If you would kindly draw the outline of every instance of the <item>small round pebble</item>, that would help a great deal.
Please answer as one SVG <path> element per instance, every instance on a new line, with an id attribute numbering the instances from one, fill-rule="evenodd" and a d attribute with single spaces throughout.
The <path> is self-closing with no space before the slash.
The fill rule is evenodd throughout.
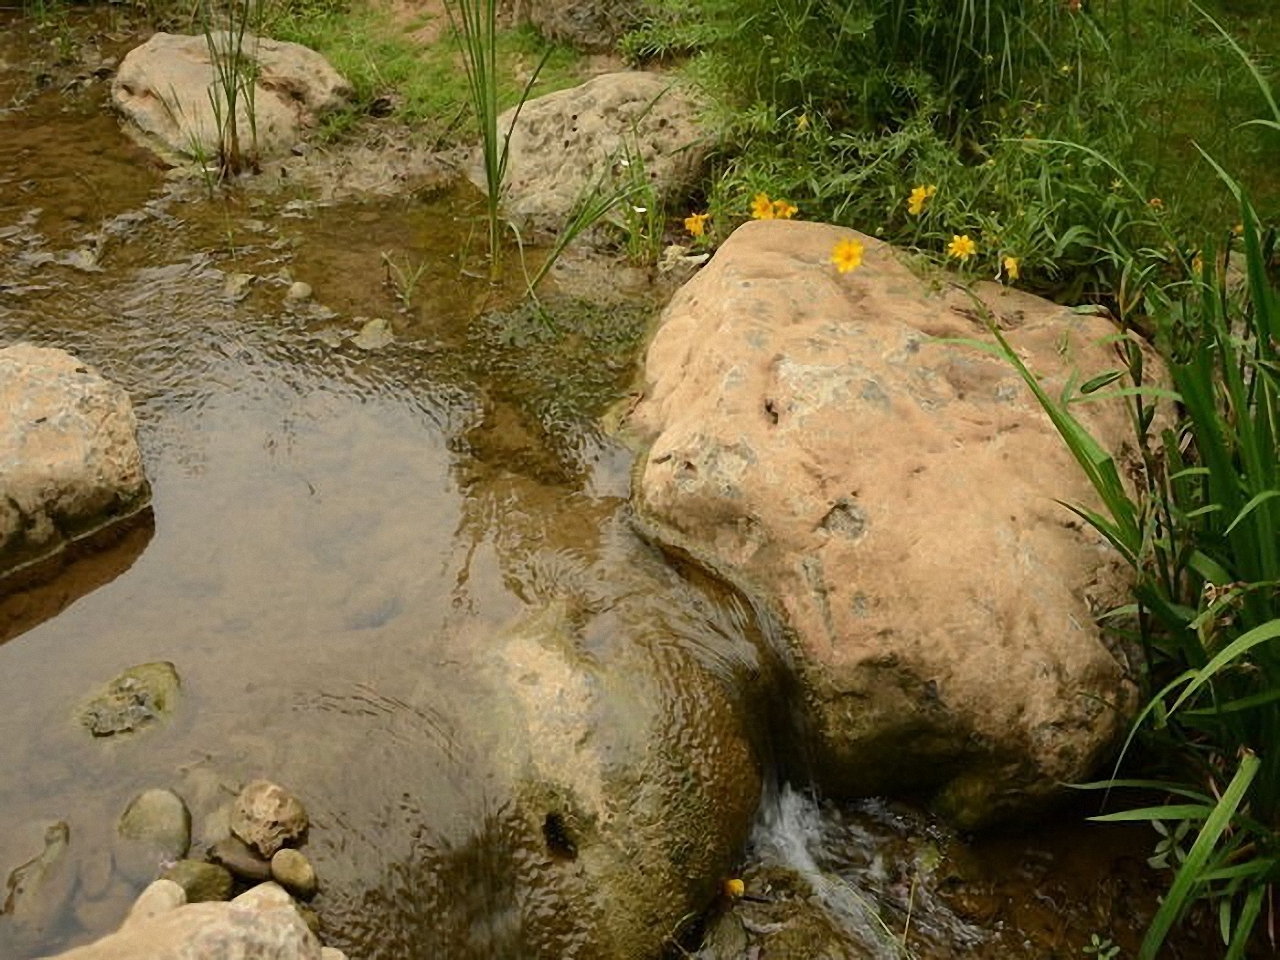
<path id="1" fill-rule="evenodd" d="M 295 849 L 284 848 L 274 854 L 270 864 L 272 877 L 282 886 L 299 897 L 306 898 L 315 894 L 318 889 L 318 881 L 313 867 L 304 855 Z"/>

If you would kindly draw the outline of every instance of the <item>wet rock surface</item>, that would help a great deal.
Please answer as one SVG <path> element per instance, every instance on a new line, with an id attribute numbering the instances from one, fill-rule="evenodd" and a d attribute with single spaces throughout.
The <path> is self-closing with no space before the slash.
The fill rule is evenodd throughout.
<path id="1" fill-rule="evenodd" d="M 116 866 L 125 873 L 140 879 L 152 880 L 160 864 L 166 861 L 175 861 L 185 857 L 190 846 L 191 832 L 191 816 L 183 800 L 171 791 L 163 789 L 150 789 L 136 796 L 121 817 L 117 830 L 120 839 L 115 858 Z"/>
<path id="2" fill-rule="evenodd" d="M 150 495 L 137 438 L 137 423 L 127 392 L 100 376 L 93 367 L 65 351 L 25 344 L 0 347 L 0 578 L 18 567 L 53 555 L 75 540 L 135 514 L 145 506 Z"/>
<path id="3" fill-rule="evenodd" d="M 212 101 L 218 98 L 224 115 L 227 110 L 208 42 L 204 36 L 177 35 L 160 32 L 126 55 L 111 85 L 114 106 L 137 131 L 169 153 L 196 158 L 218 158 L 222 139 Z M 320 54 L 299 45 L 245 35 L 237 53 L 233 35 L 215 31 L 211 38 L 220 59 L 243 55 L 256 65 L 253 97 L 241 94 L 237 106 L 237 128 L 240 147 L 246 157 L 285 154 L 319 118 L 345 104 L 352 88 Z M 247 113 L 251 102 L 254 113 L 252 120 Z"/>
<path id="4" fill-rule="evenodd" d="M 306 811 L 301 802 L 284 788 L 265 780 L 256 780 L 245 786 L 236 799 L 230 823 L 233 834 L 265 857 L 272 857 L 283 845 L 299 840 L 305 833 L 309 823 Z"/>
<path id="5" fill-rule="evenodd" d="M 627 163 L 634 163 L 636 175 L 642 161 L 646 178 L 659 198 L 670 199 L 692 184 L 709 149 L 696 118 L 695 100 L 672 77 L 652 73 L 621 72 L 598 76 L 577 87 L 530 100 L 524 104 L 511 137 L 504 205 L 507 215 L 536 232 L 554 233 L 564 226 L 584 191 L 607 175 L 629 176 Z M 483 167 L 473 162 L 467 174 L 478 186 L 484 183 Z M 499 129 L 507 130 L 514 112 L 509 111 L 498 118 Z"/>
<path id="6" fill-rule="evenodd" d="M 1121 595 L 1115 559 L 1054 500 L 1094 502 L 1077 465 L 1012 368 L 978 350 L 943 338 L 984 338 L 982 320 L 960 293 L 938 295 L 901 264 L 889 247 L 867 238 L 864 265 L 843 276 L 829 262 L 834 246 L 854 233 L 823 224 L 755 222 L 740 228 L 670 303 L 646 358 L 646 393 L 634 420 L 652 442 L 636 486 L 636 503 L 659 537 L 764 596 L 793 635 L 791 654 L 810 731 L 813 770 L 826 787 L 844 796 L 924 790 L 958 822 L 969 827 L 1033 810 L 1064 783 L 1086 779 L 1120 733 L 1136 698 L 1122 665 L 1102 643 L 1090 603 Z M 978 289 L 1012 342 L 1055 393 L 1073 372 L 1085 379 L 1114 365 L 1102 341 L 1115 331 L 1101 318 L 1078 315 L 1032 296 L 979 284 Z M 1122 408 L 1099 403 L 1081 412 L 1107 449 L 1120 449 L 1129 432 Z"/>
<path id="7" fill-rule="evenodd" d="M 249 882 L 261 882 L 271 879 L 272 873 L 271 861 L 263 857 L 237 837 L 229 837 L 216 843 L 209 851 L 209 860 L 223 866 L 235 876 Z"/>
<path id="8" fill-rule="evenodd" d="M 270 860 L 270 877 L 295 896 L 305 899 L 314 896 L 320 886 L 314 868 L 302 853 L 294 849 L 286 848 L 277 851 Z"/>
<path id="9" fill-rule="evenodd" d="M 94 737 L 106 737 L 130 733 L 153 724 L 169 713 L 174 708 L 180 687 L 180 681 L 172 662 L 158 662 L 139 665 L 127 670 L 110 682 L 104 690 L 85 705 L 80 717 L 82 723 Z"/>

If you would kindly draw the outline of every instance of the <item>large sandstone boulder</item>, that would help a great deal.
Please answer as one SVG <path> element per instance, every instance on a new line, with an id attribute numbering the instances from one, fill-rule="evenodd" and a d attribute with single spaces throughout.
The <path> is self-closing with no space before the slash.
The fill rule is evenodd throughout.
<path id="1" fill-rule="evenodd" d="M 842 276 L 829 261 L 835 243 L 853 232 L 825 225 L 776 221 L 742 226 L 670 303 L 647 356 L 647 388 L 635 421 L 653 440 L 633 491 L 640 517 L 664 540 L 753 589 L 773 605 L 787 632 L 819 777 L 839 795 L 926 790 L 962 826 L 1033 808 L 1059 784 L 1088 776 L 1124 726 L 1136 695 L 1095 627 L 1092 594 L 1117 590 L 1115 561 L 1103 543 L 1055 500 L 1093 502 L 1081 472 L 1011 367 L 983 352 L 947 338 L 990 339 L 971 302 L 959 291 L 940 292 L 911 273 L 888 246 L 867 238 L 864 265 Z M 1100 339 L 1116 332 L 1103 318 L 1082 316 L 1022 293 L 980 283 L 977 289 L 1028 363 L 1057 391 L 1074 370 L 1083 378 L 1115 364 Z M 1121 409 L 1092 403 L 1078 408 L 1105 444 L 1115 450 L 1128 433 Z"/>
<path id="2" fill-rule="evenodd" d="M 597 52 L 610 50 L 626 29 L 635 23 L 643 11 L 643 0 L 506 0 L 505 4 L 519 21 L 531 24 L 546 37 L 584 50 Z"/>
<path id="3" fill-rule="evenodd" d="M 170 153 L 209 160 L 218 157 L 222 138 L 211 98 L 216 99 L 225 115 L 228 111 L 206 37 L 158 33 L 126 55 L 112 84 L 112 101 L 129 123 L 150 143 Z M 300 45 L 246 35 L 240 50 L 256 64 L 251 115 L 247 90 L 238 95 L 236 118 L 240 149 L 247 155 L 266 157 L 287 153 L 319 117 L 345 105 L 353 89 L 320 54 Z M 216 49 L 228 56 L 232 45 L 226 32 L 211 35 Z"/>
<path id="4" fill-rule="evenodd" d="M 53 556 L 76 540 L 136 514 L 148 504 L 150 494 L 136 437 L 136 420 L 127 394 L 65 351 L 21 344 L 0 349 L 0 576 Z"/>
<path id="5" fill-rule="evenodd" d="M 694 180 L 706 156 L 706 143 L 698 125 L 696 104 L 670 77 L 641 71 L 603 74 L 579 86 L 531 100 L 524 105 L 512 135 L 504 195 L 506 215 L 536 233 L 555 233 L 563 227 L 583 193 L 612 169 L 621 177 L 628 175 L 625 164 L 629 153 L 642 157 L 644 172 L 660 198 L 673 197 Z M 483 189 L 484 169 L 477 158 L 467 173 Z M 515 112 L 509 110 L 498 119 L 499 131 L 507 131 Z"/>

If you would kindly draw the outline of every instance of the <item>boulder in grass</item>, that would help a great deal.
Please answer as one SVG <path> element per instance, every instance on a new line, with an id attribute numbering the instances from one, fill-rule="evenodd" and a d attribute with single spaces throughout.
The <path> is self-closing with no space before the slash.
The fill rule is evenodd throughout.
<path id="1" fill-rule="evenodd" d="M 631 71 L 600 75 L 579 86 L 533 99 L 524 104 L 512 134 L 503 203 L 508 216 L 535 234 L 554 234 L 564 227 L 585 191 L 609 175 L 626 176 L 623 164 L 632 163 L 635 173 L 649 179 L 659 200 L 672 199 L 696 180 L 707 154 L 707 142 L 697 118 L 697 103 L 671 76 Z M 484 190 L 485 173 L 477 154 L 467 172 L 472 181 Z M 506 132 L 514 115 L 514 109 L 499 116 L 498 129 Z"/>
<path id="2" fill-rule="evenodd" d="M 213 105 L 216 100 L 224 116 L 228 113 L 215 60 L 229 57 L 234 44 L 227 32 L 215 32 L 209 37 L 162 33 L 157 33 L 125 56 L 112 83 L 112 102 L 133 130 L 164 153 L 209 160 L 218 158 L 223 132 Z M 318 53 L 300 45 L 245 34 L 239 50 L 254 63 L 255 75 L 251 98 L 246 90 L 239 95 L 236 113 L 238 142 L 243 155 L 265 158 L 286 154 L 321 117 L 346 105 L 353 92 L 351 85 Z M 220 51 L 217 59 L 210 50 Z"/>
<path id="3" fill-rule="evenodd" d="M 639 22 L 644 12 L 645 4 L 640 0 L 504 0 L 504 5 L 518 21 L 532 25 L 546 38 L 590 52 L 603 52 L 612 49 L 625 31 Z"/>

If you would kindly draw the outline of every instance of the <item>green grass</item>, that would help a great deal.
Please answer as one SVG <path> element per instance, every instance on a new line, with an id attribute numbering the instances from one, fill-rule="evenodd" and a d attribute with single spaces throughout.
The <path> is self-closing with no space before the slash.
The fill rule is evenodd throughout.
<path id="1" fill-rule="evenodd" d="M 331 138 L 341 137 L 360 120 L 379 97 L 390 97 L 395 107 L 391 118 L 410 125 L 433 141 L 450 142 L 470 136 L 467 81 L 452 32 L 446 25 L 438 42 L 428 47 L 409 38 L 415 24 L 398 24 L 389 14 L 354 0 L 351 6 L 296 0 L 274 8 L 268 19 L 268 33 L 275 38 L 304 44 L 322 53 L 353 85 L 357 94 L 352 108 L 325 121 L 324 133 Z M 548 44 L 531 27 L 501 32 L 497 38 L 499 106 L 504 109 L 517 103 L 523 86 L 521 71 L 530 71 L 546 55 L 547 59 L 531 95 L 537 96 L 574 85 L 579 81 L 580 54 L 565 46 Z"/>
<path id="2" fill-rule="evenodd" d="M 745 218 L 750 198 L 759 191 L 794 202 L 804 218 L 834 221 L 941 258 L 952 235 L 967 234 L 978 242 L 978 257 L 966 266 L 973 276 L 993 277 L 1008 255 L 1021 261 L 1021 285 L 1064 300 L 1101 299 L 1123 316 L 1147 314 L 1151 289 L 1183 280 L 1203 232 L 1234 225 L 1235 202 L 1196 150 L 1198 142 L 1230 167 L 1249 189 L 1264 221 L 1280 217 L 1280 131 L 1239 125 L 1262 114 L 1265 102 L 1246 64 L 1188 0 L 1086 0 L 1083 14 L 1070 14 L 1067 2 L 1017 0 L 655 0 L 652 15 L 622 46 L 631 58 L 684 61 L 684 71 L 710 96 L 709 120 L 724 144 L 704 197 L 719 239 Z M 1207 8 L 1251 52 L 1264 76 L 1274 76 L 1280 42 L 1280 5 L 1260 0 L 1220 0 Z M 939 190 L 920 217 L 909 214 L 905 203 L 911 188 L 935 183 Z"/>
<path id="3" fill-rule="evenodd" d="M 1152 194 L 1164 198 L 1181 232 L 1235 224 L 1238 212 L 1236 201 L 1194 146 L 1200 144 L 1247 186 L 1264 221 L 1280 218 L 1280 133 L 1240 125 L 1267 113 L 1266 102 L 1239 58 L 1222 36 L 1185 2 L 1172 3 L 1167 0 L 1133 0 L 1131 41 L 1115 40 L 1118 62 L 1093 65 L 1114 75 L 1117 95 L 1124 98 L 1132 117 L 1146 117 L 1145 122 L 1130 121 L 1132 138 L 1125 157 L 1134 168 L 1150 164 Z M 1201 5 L 1231 33 L 1268 76 L 1276 77 L 1280 50 L 1280 10 L 1271 2 L 1226 2 L 1219 0 Z"/>

